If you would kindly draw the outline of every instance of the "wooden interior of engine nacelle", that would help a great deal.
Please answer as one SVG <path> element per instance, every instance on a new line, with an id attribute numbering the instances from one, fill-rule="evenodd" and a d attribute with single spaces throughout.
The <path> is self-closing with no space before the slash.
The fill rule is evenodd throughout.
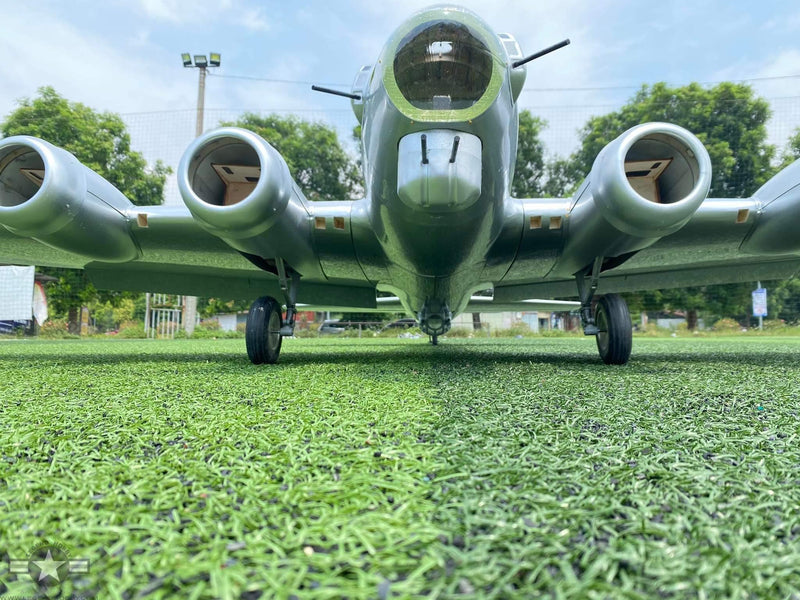
<path id="1" fill-rule="evenodd" d="M 44 177 L 45 172 L 44 169 L 35 169 L 23 168 L 19 170 L 24 176 L 38 187 L 41 187 Z"/>
<path id="2" fill-rule="evenodd" d="M 658 183 L 659 178 L 663 173 L 672 161 L 671 157 L 666 159 L 647 160 L 625 162 L 625 173 L 628 181 L 636 193 L 648 200 L 655 203 L 662 203 L 661 195 Z"/>
<path id="3" fill-rule="evenodd" d="M 215 171 L 225 185 L 225 193 L 223 203 L 224 206 L 234 205 L 242 201 L 253 191 L 257 184 L 260 177 L 260 166 L 229 165 L 211 164 Z"/>

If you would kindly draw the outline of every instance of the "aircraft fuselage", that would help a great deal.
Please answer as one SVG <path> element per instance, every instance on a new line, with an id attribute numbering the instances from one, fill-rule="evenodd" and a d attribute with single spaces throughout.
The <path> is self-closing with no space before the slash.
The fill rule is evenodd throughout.
<path id="1" fill-rule="evenodd" d="M 439 327 L 439 320 L 449 321 L 449 313 L 462 310 L 473 292 L 491 287 L 491 277 L 486 278 L 487 254 L 508 219 L 506 200 L 509 194 L 517 143 L 517 110 L 510 81 L 508 57 L 496 34 L 474 14 L 459 8 L 435 8 L 422 12 L 400 26 L 390 39 L 375 66 L 363 99 L 362 143 L 369 221 L 386 258 L 388 280 L 378 282 L 379 288 L 396 294 L 409 312 L 418 315 L 425 330 L 428 317 L 433 319 L 427 328 L 433 334 Z M 514 256 L 496 257 L 491 266 L 494 272 L 507 270 Z"/>

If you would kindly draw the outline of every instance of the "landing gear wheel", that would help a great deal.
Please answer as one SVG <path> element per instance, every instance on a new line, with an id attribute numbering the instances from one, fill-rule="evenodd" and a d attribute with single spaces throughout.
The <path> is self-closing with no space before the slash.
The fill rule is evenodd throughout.
<path id="1" fill-rule="evenodd" d="M 258 299 L 251 305 L 246 324 L 246 345 L 248 356 L 253 364 L 273 364 L 277 362 L 281 347 L 282 339 L 280 332 L 282 324 L 281 305 L 273 298 L 265 296 Z"/>
<path id="2" fill-rule="evenodd" d="M 625 300 L 616 294 L 608 294 L 601 297 L 596 306 L 595 323 L 599 331 L 596 335 L 596 340 L 599 353 L 604 363 L 622 365 L 628 362 L 632 348 L 632 326 L 629 311 Z"/>

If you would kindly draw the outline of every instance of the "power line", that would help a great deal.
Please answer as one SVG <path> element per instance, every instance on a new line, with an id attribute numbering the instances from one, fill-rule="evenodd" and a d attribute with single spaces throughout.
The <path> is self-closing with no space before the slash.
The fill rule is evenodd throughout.
<path id="1" fill-rule="evenodd" d="M 523 92 L 545 93 L 552 92 L 580 92 L 622 90 L 639 88 L 644 84 L 630 85 L 614 85 L 579 87 L 523 88 Z M 321 85 L 347 88 L 350 84 L 336 83 L 326 83 L 307 81 L 278 79 L 239 75 L 222 75 L 209 72 L 209 76 L 222 78 L 286 84 L 309 85 Z M 727 82 L 740 83 L 745 83 L 795 79 L 800 78 L 800 74 L 790 75 L 748 78 L 741 79 L 697 82 L 701 85 L 714 85 Z"/>
<path id="2" fill-rule="evenodd" d="M 213 73 L 209 73 L 209 75 L 217 78 L 236 79 L 262 82 L 288 84 L 311 85 L 319 85 L 339 87 L 349 87 L 348 84 L 334 83 L 321 83 L 317 81 L 311 82 L 312 81 L 289 80 L 282 79 L 264 78 L 251 76 L 237 75 L 222 75 Z"/>
<path id="3" fill-rule="evenodd" d="M 556 92 L 579 91 L 600 91 L 630 89 L 638 89 L 643 85 L 655 85 L 653 84 L 642 84 L 638 85 L 625 85 L 609 86 L 587 87 L 555 88 L 526 88 L 521 91 L 525 92 Z M 795 75 L 790 75 L 730 80 L 696 82 L 700 85 L 715 85 L 723 83 L 745 83 L 792 79 L 800 78 L 800 74 Z"/>

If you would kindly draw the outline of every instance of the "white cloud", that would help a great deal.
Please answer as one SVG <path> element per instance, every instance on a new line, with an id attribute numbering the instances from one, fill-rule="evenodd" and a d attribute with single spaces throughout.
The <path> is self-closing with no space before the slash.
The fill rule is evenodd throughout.
<path id="1" fill-rule="evenodd" d="M 271 28 L 271 23 L 267 18 L 264 12 L 263 8 L 258 7 L 256 8 L 247 8 L 240 12 L 237 12 L 233 20 L 234 23 L 242 26 L 250 31 L 259 32 L 268 32 Z"/>
<path id="2" fill-rule="evenodd" d="M 761 26 L 761 29 L 768 32 L 790 33 L 800 31 L 800 12 L 796 13 L 783 18 L 774 18 L 767 21 Z"/>
<path id="3" fill-rule="evenodd" d="M 192 81 L 177 81 L 165 72 L 165 66 L 160 63 L 150 63 L 139 54 L 135 56 L 127 52 L 124 46 L 114 46 L 48 14 L 29 9 L 24 12 L 6 14 L 4 18 L 5 33 L 0 38 L 0 53 L 6 56 L 18 56 L 22 51 L 26 59 L 0 62 L 0 115 L 11 111 L 18 97 L 34 95 L 38 87 L 49 85 L 71 100 L 82 102 L 98 109 L 131 112 L 139 110 L 154 110 L 191 96 Z"/>
<path id="4" fill-rule="evenodd" d="M 232 0 L 134 0 L 145 14 L 152 19 L 182 24 L 203 20 L 207 20 L 209 15 L 224 15 L 232 5 Z"/>

